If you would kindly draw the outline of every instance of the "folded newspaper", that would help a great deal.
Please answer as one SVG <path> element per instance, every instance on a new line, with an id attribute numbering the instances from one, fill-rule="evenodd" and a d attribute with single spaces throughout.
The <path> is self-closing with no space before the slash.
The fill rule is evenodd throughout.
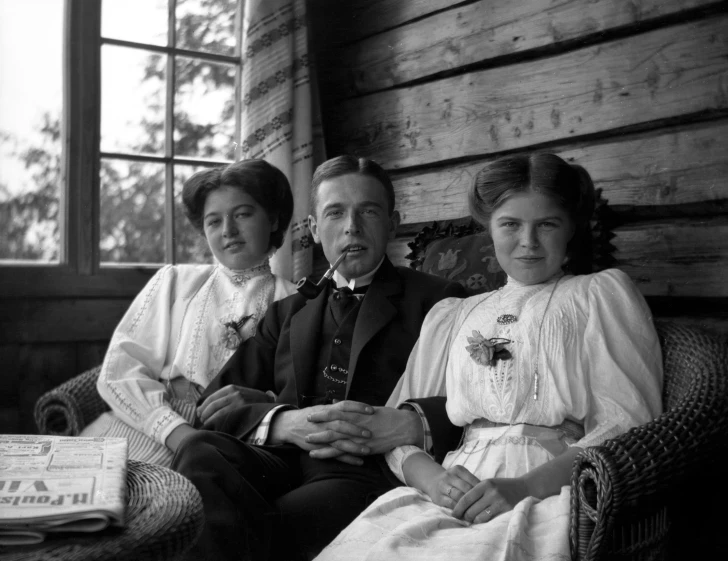
<path id="1" fill-rule="evenodd" d="M 0 545 L 32 544 L 42 542 L 48 532 L 94 532 L 112 526 L 123 526 L 126 502 L 127 441 L 122 438 L 98 438 L 27 435 L 0 435 Z"/>

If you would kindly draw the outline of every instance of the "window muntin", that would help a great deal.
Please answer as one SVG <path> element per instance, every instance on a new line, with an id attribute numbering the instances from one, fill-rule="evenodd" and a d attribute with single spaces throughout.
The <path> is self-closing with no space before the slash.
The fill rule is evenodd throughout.
<path id="1" fill-rule="evenodd" d="M 101 266 L 109 267 L 117 263 L 209 262 L 208 252 L 195 250 L 200 246 L 199 237 L 183 217 L 179 195 L 184 169 L 229 163 L 235 158 L 235 139 L 240 129 L 240 86 L 242 69 L 239 55 L 240 23 L 240 0 L 170 0 L 169 12 L 175 18 L 168 21 L 166 45 L 138 42 L 126 38 L 120 30 L 115 38 L 102 35 L 102 139 L 101 146 L 102 176 L 100 240 Z M 112 205 L 119 200 L 124 201 L 124 211 L 135 210 L 139 213 L 126 219 L 118 215 Z M 110 184 L 112 174 L 124 179 L 124 187 L 115 187 Z M 133 249 L 122 250 L 118 244 L 134 239 Z M 152 242 L 160 244 L 157 252 L 151 249 Z M 148 191 L 153 183 L 156 189 L 153 195 Z M 138 208 L 131 204 L 134 200 L 140 201 Z M 126 105 L 122 111 L 115 111 L 121 105 Z"/>
<path id="2" fill-rule="evenodd" d="M 11 274 L 4 274 L 1 284 L 8 294 L 134 294 L 152 271 L 162 262 L 209 262 L 211 257 L 193 249 L 200 239 L 184 220 L 179 197 L 183 177 L 193 170 L 231 162 L 235 146 L 224 147 L 228 139 L 240 137 L 240 54 L 241 0 L 139 0 L 138 4 L 121 0 L 90 2 L 84 0 L 38 0 L 31 3 L 0 0 L 1 7 L 33 5 L 34 12 L 52 13 L 51 6 L 59 9 L 56 21 L 59 84 L 65 82 L 55 97 L 59 107 L 63 98 L 64 112 L 44 127 L 57 146 L 53 173 L 43 170 L 58 191 L 53 200 L 55 214 L 53 262 L 6 261 L 2 263 L 35 265 L 14 267 Z M 145 64 L 155 60 L 147 81 L 158 80 L 157 88 L 149 88 L 146 98 L 154 100 L 145 124 L 132 111 L 122 115 L 130 103 L 106 104 L 126 118 L 122 127 L 142 132 L 142 140 L 135 143 L 105 127 L 101 141 L 102 121 L 121 117 L 117 115 L 102 117 L 102 76 L 106 70 L 102 53 L 122 48 L 140 53 Z M 177 101 L 173 77 L 182 59 L 193 61 L 199 68 L 214 64 L 225 69 L 225 101 L 216 101 L 215 106 L 226 113 L 219 120 L 209 116 L 202 125 L 216 125 L 214 133 L 193 144 L 203 148 L 180 154 L 181 143 L 175 146 L 175 116 L 198 104 L 190 94 Z M 145 238 L 162 247 L 153 258 L 148 251 L 122 249 L 117 239 L 135 238 L 138 248 L 143 248 L 142 237 L 127 230 L 119 237 L 123 225 L 113 213 L 97 209 L 124 196 L 160 220 Z M 126 196 L 136 176 L 142 184 L 155 183 L 156 191 L 144 198 Z M 140 35 L 129 35 L 154 21 L 159 29 Z M 109 15 L 120 11 L 132 18 L 133 24 L 122 25 L 121 18 Z M 205 34 L 193 28 L 201 22 L 209 29 Z M 12 17 L 13 21 L 33 21 L 33 17 Z M 234 68 L 232 96 L 230 92 L 230 68 Z M 30 35 L 50 37 L 37 29 Z M 39 244 L 37 235 L 33 245 L 48 248 L 48 243 Z M 192 51 L 195 36 L 200 50 Z M 115 176 L 122 184 L 110 187 Z M 116 31 L 105 22 L 119 23 Z M 143 125 L 154 124 L 153 134 Z M 37 10 L 40 1 L 49 7 Z M 164 12 L 167 24 L 159 23 Z M 160 212 L 160 196 L 165 201 Z M 61 155 L 61 146 L 69 149 Z"/>
<path id="3" fill-rule="evenodd" d="M 196 172 L 206 168 L 202 166 L 175 165 L 174 199 L 179 203 L 175 205 L 175 225 L 180 225 L 175 230 L 174 243 L 176 262 L 183 263 L 212 263 L 212 255 L 203 235 L 192 227 L 185 216 L 182 202 L 182 190 L 184 182 Z"/>
<path id="4" fill-rule="evenodd" d="M 164 263 L 164 212 L 165 208 L 164 187 L 165 164 L 117 159 L 102 159 L 101 168 L 100 217 L 100 262 L 127 263 Z"/>
<path id="5" fill-rule="evenodd" d="M 169 13 L 167 0 L 102 0 L 101 19 L 101 36 L 108 38 L 163 46 L 167 44 Z"/>
<path id="6" fill-rule="evenodd" d="M 239 66 L 223 63 L 218 63 L 185 57 L 178 57 L 176 61 L 175 81 L 174 144 L 175 154 L 189 157 L 234 160 L 235 118 L 235 80 Z"/>
<path id="7" fill-rule="evenodd" d="M 176 35 L 178 48 L 231 56 L 236 54 L 237 37 L 236 28 L 236 13 L 238 0 L 186 0 L 182 2 L 177 1 L 176 12 Z"/>
<path id="8" fill-rule="evenodd" d="M 103 152 L 164 155 L 166 60 L 166 55 L 143 50 L 104 44 L 101 50 L 101 148 Z"/>

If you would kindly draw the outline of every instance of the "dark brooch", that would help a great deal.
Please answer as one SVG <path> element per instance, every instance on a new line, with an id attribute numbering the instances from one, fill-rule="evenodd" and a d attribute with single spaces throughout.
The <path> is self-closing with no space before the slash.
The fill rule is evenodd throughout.
<path id="1" fill-rule="evenodd" d="M 512 357 L 511 352 L 504 347 L 512 342 L 511 340 L 503 338 L 494 338 L 486 339 L 476 330 L 472 330 L 473 337 L 466 337 L 469 344 L 465 347 L 472 359 L 478 364 L 485 366 L 494 366 L 498 360 L 507 360 Z"/>
<path id="2" fill-rule="evenodd" d="M 226 348 L 230 350 L 236 350 L 242 341 L 242 338 L 239 332 L 245 322 L 252 318 L 252 315 L 251 315 L 241 317 L 238 321 L 229 321 L 224 323 L 223 343 Z"/>
<path id="3" fill-rule="evenodd" d="M 518 317 L 512 314 L 503 314 L 498 317 L 496 321 L 499 325 L 506 325 L 514 323 L 518 321 Z"/>

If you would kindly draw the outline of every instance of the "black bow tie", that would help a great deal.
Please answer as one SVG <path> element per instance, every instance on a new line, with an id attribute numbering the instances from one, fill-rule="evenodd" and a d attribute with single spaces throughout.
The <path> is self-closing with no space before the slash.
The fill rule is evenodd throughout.
<path id="1" fill-rule="evenodd" d="M 348 287 L 336 288 L 333 289 L 333 296 L 334 300 L 348 299 L 349 298 L 354 297 L 359 300 L 363 298 L 368 288 L 368 284 L 367 286 L 358 287 L 353 290 Z"/>

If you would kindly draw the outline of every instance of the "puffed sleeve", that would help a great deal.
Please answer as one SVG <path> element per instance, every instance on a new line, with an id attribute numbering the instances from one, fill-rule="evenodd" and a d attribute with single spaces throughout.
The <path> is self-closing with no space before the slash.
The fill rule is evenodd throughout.
<path id="1" fill-rule="evenodd" d="M 387 402 L 386 406 L 395 407 L 412 398 L 420 398 L 446 395 L 446 369 L 451 339 L 453 335 L 457 312 L 463 300 L 459 298 L 447 298 L 436 304 L 426 316 L 421 329 L 419 338 L 410 354 L 405 371 Z M 408 445 L 396 448 L 385 454 L 386 463 L 401 482 L 406 483 L 402 470 L 405 459 L 415 453 L 425 453 L 420 447 Z"/>
<path id="2" fill-rule="evenodd" d="M 641 293 L 625 273 L 615 268 L 594 275 L 588 289 L 588 317 L 584 337 L 583 369 L 586 374 L 588 407 L 584 422 L 585 436 L 573 445 L 584 447 L 597 445 L 634 427 L 652 420 L 661 414 L 661 395 L 663 374 L 661 349 L 650 311 Z"/>
<path id="3" fill-rule="evenodd" d="M 134 300 L 114 332 L 97 383 L 99 393 L 119 418 L 163 445 L 171 430 L 187 422 L 169 406 L 166 400 L 167 391 L 159 376 L 164 366 L 171 328 L 171 313 L 175 291 L 176 271 L 173 266 L 164 266 L 156 273 Z"/>

